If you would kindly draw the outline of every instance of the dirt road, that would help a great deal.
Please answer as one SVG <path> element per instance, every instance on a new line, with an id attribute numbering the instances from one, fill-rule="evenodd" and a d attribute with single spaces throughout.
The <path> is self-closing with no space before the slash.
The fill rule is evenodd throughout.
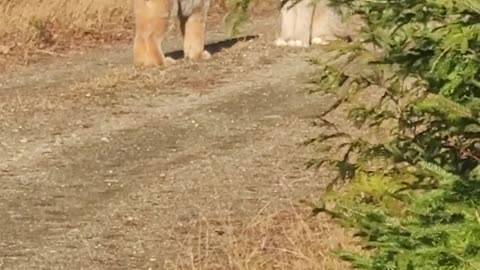
<path id="1" fill-rule="evenodd" d="M 216 53 L 210 61 L 199 63 L 187 63 L 183 60 L 167 68 L 138 70 L 131 67 L 130 45 L 118 46 L 30 67 L 0 76 L 0 256 L 0 269 L 168 269 L 191 260 L 189 250 L 202 248 L 206 253 L 221 249 L 227 236 L 256 217 L 270 214 L 323 187 L 321 178 L 303 167 L 309 153 L 298 144 L 314 132 L 309 125 L 312 117 L 328 105 L 331 101 L 311 98 L 299 86 L 311 68 L 303 59 L 314 54 L 314 50 L 275 49 L 271 44 L 274 37 L 275 18 L 254 21 L 257 27 L 247 29 L 246 33 L 259 36 L 246 41 L 217 43 L 208 48 Z M 198 221 L 207 221 L 208 242 L 198 240 Z M 172 34 L 167 43 L 168 52 L 181 49 L 178 34 Z M 224 39 L 220 29 L 208 33 L 213 42 Z"/>

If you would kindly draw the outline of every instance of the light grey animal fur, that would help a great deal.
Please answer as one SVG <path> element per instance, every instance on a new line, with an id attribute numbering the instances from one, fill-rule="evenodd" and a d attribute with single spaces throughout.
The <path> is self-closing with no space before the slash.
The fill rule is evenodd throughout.
<path id="1" fill-rule="evenodd" d="M 313 44 L 325 44 L 339 37 L 344 38 L 349 36 L 347 29 L 340 17 L 332 8 L 328 6 L 328 0 L 321 0 L 314 3 L 310 0 L 303 0 L 295 4 L 293 0 L 286 0 L 281 7 L 281 29 L 279 38 L 275 41 L 275 45 L 280 46 L 307 47 Z"/>

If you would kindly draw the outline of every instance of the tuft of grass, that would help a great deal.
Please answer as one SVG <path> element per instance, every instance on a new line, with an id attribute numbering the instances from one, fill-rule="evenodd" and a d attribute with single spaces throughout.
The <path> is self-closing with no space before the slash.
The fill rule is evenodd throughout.
<path id="1" fill-rule="evenodd" d="M 327 216 L 319 215 L 315 217 L 311 217 L 308 210 L 292 207 L 269 215 L 261 214 L 249 222 L 227 220 L 219 226 L 218 222 L 210 222 L 206 220 L 198 221 L 182 242 L 185 251 L 181 254 L 176 262 L 172 262 L 171 269 L 215 269 L 258 270 L 347 270 L 351 269 L 350 264 L 342 261 L 333 253 L 341 249 L 360 251 L 350 232 L 331 222 Z M 214 240 L 222 237 L 221 243 Z"/>
<path id="2" fill-rule="evenodd" d="M 10 43 L 20 46 L 53 46 L 68 34 L 70 38 L 80 37 L 77 34 L 93 35 L 96 33 L 104 33 L 131 27 L 132 12 L 133 8 L 130 1 L 123 1 L 105 0 L 101 1 L 89 0 L 74 1 L 58 0 L 36 1 L 17 0 L 13 1 L 4 1 L 0 3 L 0 37 L 2 42 L 6 45 L 13 45 Z"/>
<path id="3" fill-rule="evenodd" d="M 61 56 L 66 52 L 88 47 L 93 47 L 114 42 L 131 39 L 133 32 L 133 8 L 130 1 L 124 1 L 104 0 L 100 1 L 92 0 L 81 0 L 77 1 L 55 0 L 35 1 L 19 0 L 5 1 L 0 1 L 0 67 L 4 68 L 17 64 L 27 64 L 38 61 L 44 56 Z"/>

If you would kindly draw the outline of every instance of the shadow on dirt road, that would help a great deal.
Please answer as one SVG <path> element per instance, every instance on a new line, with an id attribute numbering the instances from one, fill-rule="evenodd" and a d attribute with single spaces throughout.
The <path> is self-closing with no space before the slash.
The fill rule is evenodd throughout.
<path id="1" fill-rule="evenodd" d="M 208 44 L 206 44 L 205 49 L 206 50 L 212 55 L 216 54 L 222 51 L 223 50 L 231 48 L 233 46 L 239 42 L 247 42 L 251 40 L 259 38 L 259 36 L 257 35 L 247 35 L 245 36 L 227 39 Z M 183 50 L 178 50 L 176 51 L 167 53 L 166 56 L 173 58 L 174 60 L 178 60 L 184 58 L 184 54 Z"/>

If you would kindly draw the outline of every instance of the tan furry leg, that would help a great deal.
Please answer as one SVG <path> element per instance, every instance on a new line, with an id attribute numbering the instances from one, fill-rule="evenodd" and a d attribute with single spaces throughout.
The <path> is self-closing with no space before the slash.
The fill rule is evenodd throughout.
<path id="1" fill-rule="evenodd" d="M 180 18 L 181 27 L 184 38 L 184 53 L 186 58 L 193 60 L 205 60 L 211 57 L 210 53 L 204 49 L 205 41 L 206 17 L 206 13 L 202 10 L 198 8 L 198 11 L 194 11 L 190 16 L 186 17 Z"/>
<path id="2" fill-rule="evenodd" d="M 146 42 L 145 41 L 141 36 L 135 36 L 133 48 L 134 54 L 134 65 L 136 66 L 140 66 L 147 62 Z"/>
<path id="3" fill-rule="evenodd" d="M 134 0 L 135 14 L 135 20 L 136 30 L 134 44 L 134 61 L 135 65 L 156 66 L 168 64 L 173 61 L 165 57 L 162 48 L 162 43 L 168 30 L 169 17 L 170 13 L 170 5 L 169 1 L 161 0 Z"/>

